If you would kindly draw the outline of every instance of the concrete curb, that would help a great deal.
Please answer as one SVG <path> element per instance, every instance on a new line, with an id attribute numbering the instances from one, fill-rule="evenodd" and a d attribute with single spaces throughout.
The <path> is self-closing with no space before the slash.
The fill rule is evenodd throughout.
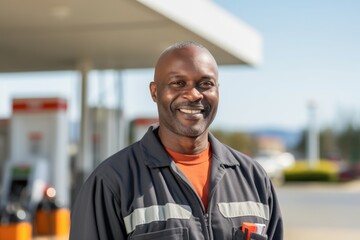
<path id="1" fill-rule="evenodd" d="M 276 188 L 280 189 L 284 188 L 293 189 L 300 188 L 310 190 L 319 191 L 323 191 L 335 189 L 338 191 L 355 192 L 360 192 L 360 179 L 356 179 L 348 182 L 340 183 L 332 183 L 312 182 L 303 182 L 285 183 L 284 185 L 276 187 Z"/>
<path id="2" fill-rule="evenodd" d="M 285 233 L 284 239 L 287 240 L 302 240 L 306 239 L 310 240 L 321 239 L 331 240 L 348 239 L 358 239 L 360 235 L 360 229 L 338 229 L 324 228 L 320 229 L 316 228 L 295 228 L 297 229 L 290 228 L 286 228 Z"/>

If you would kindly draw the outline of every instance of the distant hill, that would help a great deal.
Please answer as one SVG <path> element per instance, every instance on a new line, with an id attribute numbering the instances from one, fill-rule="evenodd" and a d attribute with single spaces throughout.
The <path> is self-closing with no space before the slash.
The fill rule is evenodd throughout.
<path id="1" fill-rule="evenodd" d="M 293 149 L 299 142 L 301 138 L 301 131 L 288 131 L 283 129 L 275 128 L 264 128 L 260 129 L 252 130 L 252 131 L 248 133 L 254 136 L 271 136 L 276 137 L 282 139 L 287 149 Z"/>

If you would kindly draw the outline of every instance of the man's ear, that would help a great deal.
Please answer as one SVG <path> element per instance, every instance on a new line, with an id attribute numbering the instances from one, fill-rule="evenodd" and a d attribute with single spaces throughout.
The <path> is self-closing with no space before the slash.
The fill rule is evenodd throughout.
<path id="1" fill-rule="evenodd" d="M 156 83 L 154 82 L 150 82 L 150 85 L 149 85 L 151 96 L 154 102 L 157 102 L 157 90 Z"/>

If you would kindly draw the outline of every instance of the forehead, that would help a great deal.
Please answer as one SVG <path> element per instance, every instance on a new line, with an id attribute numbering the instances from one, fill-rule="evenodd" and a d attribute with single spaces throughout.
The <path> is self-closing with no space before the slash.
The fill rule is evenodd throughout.
<path id="1" fill-rule="evenodd" d="M 168 72 L 174 72 L 185 70 L 197 71 L 201 70 L 205 71 L 209 74 L 214 74 L 217 78 L 217 65 L 215 60 L 209 51 L 205 48 L 200 47 L 195 45 L 191 45 L 183 47 L 170 49 L 163 53 L 160 57 L 155 68 L 155 77 L 159 77 L 159 75 L 165 74 Z"/>

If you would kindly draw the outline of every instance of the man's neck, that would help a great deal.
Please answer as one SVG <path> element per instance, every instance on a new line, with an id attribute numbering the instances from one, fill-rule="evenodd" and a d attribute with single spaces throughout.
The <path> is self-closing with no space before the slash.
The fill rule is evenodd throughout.
<path id="1" fill-rule="evenodd" d="M 206 131 L 202 134 L 200 136 L 194 137 L 180 136 L 168 131 L 164 130 L 163 132 L 161 128 L 159 128 L 159 137 L 163 145 L 167 148 L 175 152 L 189 155 L 198 154 L 204 151 L 208 146 L 208 131 Z"/>

